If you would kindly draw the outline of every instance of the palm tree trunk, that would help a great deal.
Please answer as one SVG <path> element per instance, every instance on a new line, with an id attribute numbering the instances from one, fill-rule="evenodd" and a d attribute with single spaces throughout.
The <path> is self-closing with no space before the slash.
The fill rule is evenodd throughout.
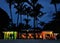
<path id="1" fill-rule="evenodd" d="M 28 32 L 26 32 L 27 36 L 26 38 L 28 38 Z M 26 22 L 26 25 L 29 25 L 28 24 L 28 22 Z M 27 15 L 27 20 L 28 20 L 28 13 Z M 28 26 L 27 26 L 27 28 L 28 30 Z"/>
<path id="2" fill-rule="evenodd" d="M 9 6 L 10 10 L 10 14 L 12 22 L 13 24 L 13 19 L 12 15 L 11 4 Z"/>
<path id="3" fill-rule="evenodd" d="M 56 13 L 57 13 L 57 8 L 56 4 L 54 4 Z"/>
<path id="4" fill-rule="evenodd" d="M 20 23 L 22 23 L 22 15 L 20 15 Z"/>
<path id="5" fill-rule="evenodd" d="M 35 38 L 35 34 L 36 22 L 36 17 L 34 17 L 34 40 Z"/>
<path id="6" fill-rule="evenodd" d="M 35 21 L 36 18 L 34 16 L 34 29 L 36 27 L 35 25 L 36 23 L 36 19 Z"/>
<path id="7" fill-rule="evenodd" d="M 37 22 L 38 24 L 37 18 L 37 16 L 35 22 L 36 20 L 35 25 L 35 27 L 38 27 Z"/>
<path id="8" fill-rule="evenodd" d="M 18 11 L 17 21 L 17 25 L 18 27 L 19 19 L 19 9 Z M 18 2 L 18 6 L 19 8 L 19 4 Z"/>
<path id="9" fill-rule="evenodd" d="M 27 15 L 27 21 L 28 19 L 28 13 Z M 26 24 L 28 25 L 28 21 Z"/>
<path id="10" fill-rule="evenodd" d="M 17 21 L 17 25 L 18 27 L 19 19 L 19 13 L 18 11 Z"/>
<path id="11" fill-rule="evenodd" d="M 20 14 L 20 21 L 22 24 L 22 14 Z M 24 3 L 23 1 L 22 6 Z"/>

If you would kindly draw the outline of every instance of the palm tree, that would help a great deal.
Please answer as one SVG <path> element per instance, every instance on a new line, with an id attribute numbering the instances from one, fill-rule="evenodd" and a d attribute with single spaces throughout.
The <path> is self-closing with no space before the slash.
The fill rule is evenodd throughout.
<path id="1" fill-rule="evenodd" d="M 37 19 L 38 15 L 40 15 L 40 12 L 42 16 L 42 12 L 40 10 L 43 7 L 40 4 L 37 4 L 36 6 L 32 6 L 33 8 L 31 12 L 30 15 L 32 17 L 34 18 L 34 29 L 36 27 L 36 23 L 37 23 L 38 18 Z M 41 16 L 40 17 L 41 17 Z"/>
<path id="2" fill-rule="evenodd" d="M 34 24 L 33 22 L 34 28 L 34 35 L 35 33 L 36 26 L 37 20 L 37 18 L 40 13 L 41 13 L 43 12 L 40 12 L 40 8 L 41 10 L 42 6 L 36 2 L 39 0 L 31 0 L 31 2 L 27 1 L 27 2 L 32 8 L 29 14 L 31 18 L 32 16 L 34 19 Z M 34 36 L 34 38 L 35 38 L 35 37 Z"/>
<path id="3" fill-rule="evenodd" d="M 25 14 L 24 9 L 24 7 L 27 7 L 22 5 L 25 3 L 21 1 L 23 0 L 15 0 L 15 2 L 17 5 L 14 4 L 14 8 L 18 9 L 17 10 L 16 13 L 18 13 L 17 21 L 17 25 L 18 27 L 19 19 L 19 14 L 20 16 L 20 23 L 22 23 L 22 14 Z"/>
<path id="4" fill-rule="evenodd" d="M 51 3 L 52 4 L 54 4 L 56 13 L 57 13 L 57 8 L 56 4 L 60 3 L 60 0 L 52 0 Z"/>
<path id="5" fill-rule="evenodd" d="M 26 6 L 28 5 L 23 5 L 25 1 L 26 3 L 26 0 L 23 1 L 21 0 L 22 1 L 18 0 L 19 1 L 16 0 L 17 6 L 14 7 L 18 10 L 17 13 L 19 12 L 18 16 L 20 13 L 20 20 L 22 24 L 22 14 L 27 15 L 27 20 L 28 18 L 28 16 L 31 10 L 29 6 L 28 9 Z M 16 20 L 18 21 L 18 19 Z M 26 24 L 28 24 L 27 22 Z M 18 4 L 19 4 L 19 5 L 18 6 Z M 19 16 L 18 17 L 19 19 Z M 18 23 L 19 22 L 17 22 L 17 23 Z"/>
<path id="6" fill-rule="evenodd" d="M 31 2 L 27 0 L 22 0 L 20 1 L 20 0 L 17 1 L 17 0 L 16 0 L 16 2 L 18 6 L 16 6 L 16 9 L 18 9 L 18 11 L 20 13 L 22 12 L 22 14 L 25 13 L 27 15 L 27 20 L 29 15 L 34 18 L 34 29 L 36 27 L 35 25 L 36 25 L 36 21 L 39 14 L 42 14 L 42 12 L 40 10 L 43 7 L 41 5 L 37 3 L 38 0 L 31 0 Z M 23 7 L 23 5 L 21 4 L 25 2 L 28 3 L 30 6 L 27 9 L 26 6 Z M 31 8 L 31 7 L 33 7 Z M 19 4 L 19 5 L 18 4 Z M 21 6 L 20 5 L 21 5 Z M 22 7 L 21 6 L 22 6 Z M 24 10 L 23 10 L 24 9 Z M 41 16 L 40 16 L 41 17 Z M 27 23 L 28 24 L 28 23 Z"/>
<path id="7" fill-rule="evenodd" d="M 12 8 L 13 0 L 7 0 L 5 1 L 9 4 L 10 14 L 12 20 L 12 24 L 13 22 L 12 12 Z"/>
<path id="8" fill-rule="evenodd" d="M 34 25 L 34 28 L 36 28 L 37 19 L 38 15 L 40 15 L 39 17 L 41 17 L 41 15 L 43 15 L 43 13 L 40 11 L 41 8 L 44 8 L 41 5 L 37 3 L 38 0 L 31 0 L 31 2 L 27 1 L 26 2 L 31 6 L 27 8 L 27 10 L 24 11 L 27 11 L 27 19 L 28 19 L 28 14 L 29 16 L 34 18 L 34 24 L 33 25 Z M 40 15 L 40 14 L 42 14 Z M 32 7 L 32 8 L 31 8 Z"/>
<path id="9" fill-rule="evenodd" d="M 24 26 L 23 22 L 22 24 L 22 15 L 26 15 L 27 13 L 27 9 L 25 4 L 24 6 L 24 2 L 21 0 L 15 0 L 15 2 L 17 5 L 14 4 L 15 7 L 13 7 L 17 9 L 16 13 L 18 13 L 17 22 L 17 26 L 19 31 L 22 31 L 20 30 L 25 29 L 23 28 L 27 26 Z M 20 16 L 20 24 L 18 26 L 19 18 L 19 14 Z M 28 16 L 27 17 L 28 19 Z M 27 24 L 27 23 L 26 22 L 26 24 Z"/>
<path id="10" fill-rule="evenodd" d="M 18 27 L 19 17 L 19 9 L 20 1 L 18 0 L 14 0 L 14 1 L 17 5 L 17 7 L 14 3 L 14 8 L 18 9 L 17 10 L 16 14 L 17 12 L 18 14 L 17 21 L 17 25 Z"/>

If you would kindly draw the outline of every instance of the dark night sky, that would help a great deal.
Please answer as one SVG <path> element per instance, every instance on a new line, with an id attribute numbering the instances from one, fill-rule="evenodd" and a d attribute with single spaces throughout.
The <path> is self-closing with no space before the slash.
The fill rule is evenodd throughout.
<path id="1" fill-rule="evenodd" d="M 41 9 L 42 12 L 46 12 L 47 13 L 40 18 L 39 19 L 39 20 L 44 22 L 47 23 L 53 20 L 52 12 L 53 14 L 55 12 L 55 8 L 53 4 L 50 4 L 51 0 L 39 0 L 38 3 L 43 4 L 41 5 L 45 8 Z M 10 16 L 9 8 L 7 2 L 6 4 L 5 0 L 0 0 L 0 7 L 6 11 L 9 15 Z M 13 16 L 13 22 L 16 23 L 17 21 L 17 14 L 15 14 L 16 9 L 13 8 L 15 6 L 12 6 L 12 10 Z M 60 4 L 57 4 L 57 9 L 59 12 L 60 8 Z M 29 17 L 31 20 L 30 25 L 32 25 L 33 21 L 34 20 L 30 17 Z M 26 18 L 26 16 L 22 16 L 25 18 L 22 19 Z M 23 23 L 24 23 L 24 22 L 23 21 Z"/>

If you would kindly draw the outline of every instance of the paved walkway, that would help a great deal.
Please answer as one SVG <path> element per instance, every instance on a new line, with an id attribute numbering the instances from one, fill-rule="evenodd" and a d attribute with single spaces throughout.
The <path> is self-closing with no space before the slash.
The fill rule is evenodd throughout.
<path id="1" fill-rule="evenodd" d="M 25 40 L 19 39 L 21 40 L 0 40 L 0 43 L 60 43 L 60 40 Z"/>

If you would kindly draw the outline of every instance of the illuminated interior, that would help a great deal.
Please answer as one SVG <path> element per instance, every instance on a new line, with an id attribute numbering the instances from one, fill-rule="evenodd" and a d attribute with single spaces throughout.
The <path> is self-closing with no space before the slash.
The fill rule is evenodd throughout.
<path id="1" fill-rule="evenodd" d="M 54 34 L 53 31 L 42 31 L 41 36 L 39 36 L 43 39 L 47 39 L 45 38 L 49 39 L 54 38 Z"/>

